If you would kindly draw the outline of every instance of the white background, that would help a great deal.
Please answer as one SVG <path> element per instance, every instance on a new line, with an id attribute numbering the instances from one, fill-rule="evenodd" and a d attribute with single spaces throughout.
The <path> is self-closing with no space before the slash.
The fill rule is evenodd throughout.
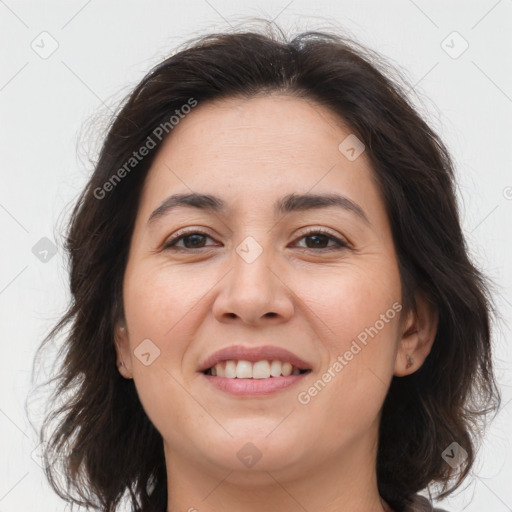
<path id="1" fill-rule="evenodd" d="M 31 386 L 31 371 L 35 349 L 62 312 L 68 298 L 66 265 L 62 248 L 62 229 L 71 205 L 86 181 L 101 131 L 119 100 L 162 58 L 190 37 L 234 26 L 249 15 L 273 19 L 286 31 L 342 27 L 347 34 L 383 54 L 405 74 L 421 98 L 429 120 L 447 144 L 455 160 L 459 177 L 463 227 L 475 261 L 496 283 L 496 301 L 503 319 L 495 328 L 495 353 L 504 406 L 488 433 L 472 476 L 464 490 L 441 505 L 450 511 L 495 512 L 512 511 L 512 450 L 510 439 L 512 410 L 510 333 L 512 266 L 510 257 L 512 208 L 511 138 L 512 88 L 512 0 L 455 1 L 395 0 L 386 2 L 320 1 L 217 0 L 155 1 L 150 2 L 83 0 L 48 2 L 0 0 L 0 142 L 1 146 L 0 221 L 2 245 L 0 253 L 0 319 L 2 356 L 0 360 L 0 512 L 37 510 L 41 512 L 62 511 L 66 505 L 53 494 L 32 454 L 38 443 L 25 414 L 24 403 Z M 459 58 L 452 58 L 440 44 L 456 30 L 470 46 Z M 56 243 L 59 252 L 46 263 L 38 260 L 31 249 L 43 236 Z M 59 44 L 57 50 L 45 60 L 30 46 L 51 49 L 51 37 Z M 462 40 L 453 35 L 446 41 L 454 53 L 461 49 Z"/>

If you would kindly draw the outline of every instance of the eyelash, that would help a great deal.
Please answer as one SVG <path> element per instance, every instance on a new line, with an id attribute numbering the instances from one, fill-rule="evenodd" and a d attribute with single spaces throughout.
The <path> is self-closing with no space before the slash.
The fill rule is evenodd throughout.
<path id="1" fill-rule="evenodd" d="M 322 252 L 347 249 L 349 248 L 349 244 L 335 237 L 329 232 L 320 228 L 321 229 L 315 229 L 302 234 L 299 238 L 300 239 L 309 237 L 313 235 L 323 235 L 334 241 L 337 245 L 329 247 L 317 249 L 304 247 L 303 249 L 307 251 Z M 194 252 L 205 248 L 201 247 L 193 249 L 181 247 L 177 247 L 175 244 L 179 241 L 192 235 L 199 235 L 214 239 L 205 232 L 194 230 L 193 230 L 180 233 L 173 238 L 167 241 L 163 247 L 163 250 L 185 251 L 190 251 Z"/>

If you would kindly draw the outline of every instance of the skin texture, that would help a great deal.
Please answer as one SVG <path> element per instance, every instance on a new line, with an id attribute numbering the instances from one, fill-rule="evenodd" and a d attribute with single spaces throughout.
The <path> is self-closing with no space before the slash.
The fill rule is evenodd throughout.
<path id="1" fill-rule="evenodd" d="M 437 325 L 437 314 L 419 294 L 416 312 L 403 309 L 394 315 L 307 405 L 299 402 L 296 395 L 310 387 L 349 349 L 353 340 L 402 299 L 400 278 L 389 222 L 366 152 L 351 162 L 337 148 L 351 132 L 327 109 L 307 100 L 274 94 L 250 99 L 232 99 L 199 105 L 178 124 L 160 150 L 146 179 L 131 243 L 123 290 L 125 316 L 116 329 L 116 347 L 123 377 L 133 378 L 143 407 L 164 440 L 169 492 L 168 511 L 235 512 L 318 510 L 325 512 L 355 512 L 388 510 L 378 495 L 375 469 L 380 410 L 393 375 L 401 376 L 417 371 L 430 351 Z M 287 348 L 311 364 L 312 372 L 297 385 L 265 397 L 235 397 L 217 390 L 197 371 L 199 363 L 216 350 L 239 343 L 247 346 L 272 345 Z M 340 193 L 358 204 L 368 217 L 369 225 L 349 211 L 334 207 L 308 210 L 274 217 L 273 202 L 288 193 Z M 225 199 L 231 211 L 226 215 L 181 206 L 148 226 L 148 217 L 171 193 L 210 193 Z M 249 265 L 235 250 L 248 235 L 256 239 L 264 252 Z M 208 237 L 178 241 L 181 252 L 161 248 L 182 227 L 208 233 Z M 337 245 L 329 238 L 317 244 L 303 233 L 321 227 L 350 246 L 328 251 L 323 248 Z M 133 352 L 147 338 L 161 351 L 158 357 L 146 367 Z M 250 441 L 262 456 L 251 468 L 242 464 L 236 453 Z"/>

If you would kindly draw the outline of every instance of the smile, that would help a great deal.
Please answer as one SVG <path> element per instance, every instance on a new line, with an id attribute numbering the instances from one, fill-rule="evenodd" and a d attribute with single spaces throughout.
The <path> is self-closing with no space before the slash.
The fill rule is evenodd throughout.
<path id="1" fill-rule="evenodd" d="M 294 366 L 289 362 L 284 362 L 277 360 L 268 361 L 264 360 L 253 362 L 245 360 L 227 360 L 218 363 L 204 372 L 207 375 L 229 378 L 230 379 L 263 379 L 285 377 L 292 375 L 299 375 L 310 370 L 302 370 Z"/>
<path id="2" fill-rule="evenodd" d="M 229 360 L 219 362 L 202 373 L 209 384 L 221 392 L 236 396 L 253 397 L 269 395 L 287 388 L 297 383 L 311 373 L 310 369 L 300 369 L 287 362 L 262 360 L 254 362 L 243 360 Z"/>

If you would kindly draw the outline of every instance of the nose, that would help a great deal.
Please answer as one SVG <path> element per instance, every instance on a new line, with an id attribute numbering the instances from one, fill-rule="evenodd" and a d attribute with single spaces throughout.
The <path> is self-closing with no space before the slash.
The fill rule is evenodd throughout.
<path id="1" fill-rule="evenodd" d="M 294 312 L 294 304 L 292 292 L 276 265 L 272 265 L 270 249 L 265 249 L 254 261 L 249 262 L 235 252 L 233 256 L 233 268 L 222 281 L 223 287 L 217 296 L 213 305 L 213 313 L 216 319 L 221 322 L 239 322 L 253 326 L 260 326 L 285 322 L 291 318 Z"/>

